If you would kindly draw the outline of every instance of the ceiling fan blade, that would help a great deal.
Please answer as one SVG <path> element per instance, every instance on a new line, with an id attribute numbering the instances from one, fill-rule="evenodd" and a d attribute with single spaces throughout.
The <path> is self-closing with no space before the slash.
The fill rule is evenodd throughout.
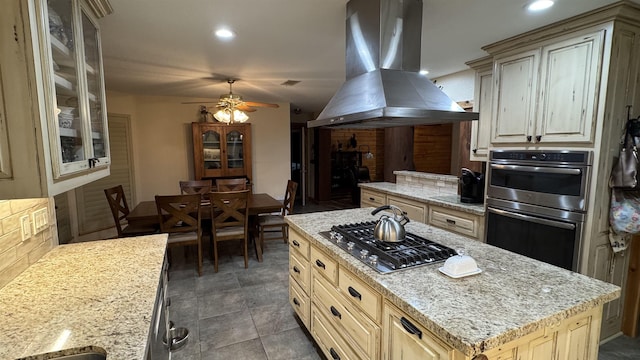
<path id="1" fill-rule="evenodd" d="M 236 106 L 236 108 L 242 111 L 247 112 L 254 112 L 257 110 L 245 104 L 240 104 Z"/>
<path id="2" fill-rule="evenodd" d="M 279 105 L 276 104 L 259 102 L 245 101 L 244 104 L 249 106 L 256 107 L 264 107 L 279 108 Z"/>
<path id="3" fill-rule="evenodd" d="M 183 102 L 180 104 L 196 104 L 213 103 L 217 103 L 217 101 L 195 101 L 193 102 Z"/>

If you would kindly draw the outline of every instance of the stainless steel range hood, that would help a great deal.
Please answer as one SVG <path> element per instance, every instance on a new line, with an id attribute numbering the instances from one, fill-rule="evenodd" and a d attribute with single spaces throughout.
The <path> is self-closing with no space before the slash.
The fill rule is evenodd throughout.
<path id="1" fill-rule="evenodd" d="M 345 128 L 375 128 L 447 123 L 474 120 L 478 119 L 478 113 L 466 112 L 423 75 L 419 74 L 422 24 L 422 0 L 350 0 L 347 4 L 346 35 L 346 81 L 316 119 L 308 122 L 309 127 L 327 126 Z"/>

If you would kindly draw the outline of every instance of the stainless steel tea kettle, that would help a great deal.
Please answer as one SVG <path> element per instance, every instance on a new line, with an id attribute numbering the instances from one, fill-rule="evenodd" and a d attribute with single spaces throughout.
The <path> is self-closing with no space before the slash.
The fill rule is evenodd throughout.
<path id="1" fill-rule="evenodd" d="M 374 239 L 387 242 L 399 242 L 405 240 L 405 232 L 404 225 L 410 221 L 405 212 L 396 206 L 392 205 L 387 205 L 376 208 L 370 215 L 376 215 L 378 212 L 391 209 L 393 213 L 393 217 L 385 214 L 381 216 L 376 225 L 374 231 Z"/>

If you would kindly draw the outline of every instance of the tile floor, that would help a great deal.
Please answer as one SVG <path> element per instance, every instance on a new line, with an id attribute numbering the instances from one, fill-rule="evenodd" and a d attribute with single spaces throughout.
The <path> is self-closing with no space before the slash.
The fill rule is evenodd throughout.
<path id="1" fill-rule="evenodd" d="M 218 273 L 214 273 L 212 261 L 206 255 L 202 277 L 197 276 L 192 256 L 185 259 L 182 251 L 174 251 L 173 263 L 170 269 L 169 294 L 171 299 L 170 318 L 177 326 L 187 327 L 190 331 L 190 337 L 186 345 L 172 353 L 172 360 L 254 359 L 258 360 L 295 359 L 326 359 L 297 321 L 288 302 L 288 247 L 280 241 L 269 241 L 266 247 L 262 264 L 256 261 L 254 252 L 250 252 L 249 268 L 245 270 L 243 259 L 232 243 L 225 244 Z M 600 360 L 640 360 L 640 338 L 634 339 L 622 336 L 601 345 L 599 356 Z M 298 212 L 311 212 L 335 208 L 336 204 L 320 205 L 311 204 L 302 209 L 298 208 Z"/>

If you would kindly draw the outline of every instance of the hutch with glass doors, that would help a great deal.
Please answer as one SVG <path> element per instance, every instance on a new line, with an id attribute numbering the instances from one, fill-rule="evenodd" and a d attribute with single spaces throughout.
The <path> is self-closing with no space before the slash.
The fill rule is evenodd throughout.
<path id="1" fill-rule="evenodd" d="M 108 175 L 110 160 L 99 24 L 97 19 L 113 12 L 107 0 L 8 0 L 3 2 L 3 10 L 0 16 L 0 34 L 2 38 L 0 56 L 0 158 L 0 198 L 48 197 L 67 191 Z"/>
<path id="2" fill-rule="evenodd" d="M 194 165 L 195 179 L 199 180 L 208 178 L 212 179 L 228 177 L 246 177 L 250 183 L 252 178 L 251 155 L 251 126 L 247 123 L 230 125 L 219 123 L 202 123 L 194 122 L 192 125 Z"/>

